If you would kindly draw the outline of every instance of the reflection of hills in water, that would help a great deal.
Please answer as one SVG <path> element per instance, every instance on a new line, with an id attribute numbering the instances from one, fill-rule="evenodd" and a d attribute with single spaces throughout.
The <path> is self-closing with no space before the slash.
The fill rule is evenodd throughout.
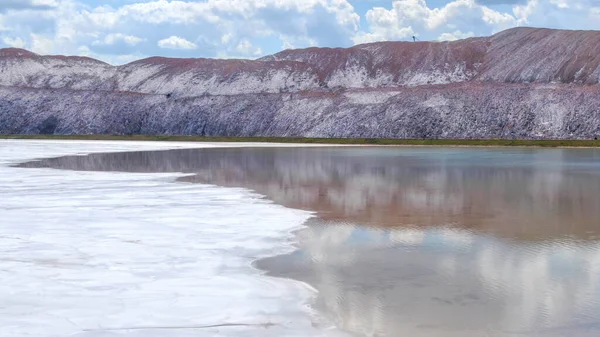
<path id="1" fill-rule="evenodd" d="M 227 149 L 181 150 L 146 153 L 95 154 L 84 157 L 68 157 L 29 163 L 24 166 L 46 166 L 69 169 L 144 172 L 179 172 L 198 173 L 182 180 L 250 188 L 284 205 L 318 211 L 320 216 L 312 220 L 307 229 L 299 232 L 299 250 L 292 254 L 258 261 L 257 265 L 274 275 L 295 278 L 311 283 L 319 290 L 317 306 L 345 330 L 372 336 L 458 337 L 501 336 L 600 336 L 600 245 L 596 240 L 600 227 L 600 152 L 592 150 L 472 149 L 324 148 L 318 149 Z"/>
<path id="2" fill-rule="evenodd" d="M 198 174 L 182 180 L 230 186 L 250 188 L 283 205 L 317 211 L 324 220 L 349 221 L 373 226 L 436 225 L 452 224 L 466 228 L 481 230 L 508 237 L 541 238 L 559 235 L 576 235 L 587 238 L 597 231 L 600 212 L 600 152 L 592 150 L 546 150 L 524 149 L 500 150 L 475 149 L 337 148 L 301 149 L 218 149 L 180 150 L 140 153 L 95 154 L 85 157 L 68 157 L 27 164 L 82 170 L 99 170 L 145 172 L 187 172 Z"/>

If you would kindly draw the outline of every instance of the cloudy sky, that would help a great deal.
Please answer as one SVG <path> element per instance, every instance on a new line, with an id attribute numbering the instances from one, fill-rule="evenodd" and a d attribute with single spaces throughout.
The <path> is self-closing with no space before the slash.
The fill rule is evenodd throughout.
<path id="1" fill-rule="evenodd" d="M 63 0 L 0 0 L 0 48 L 9 47 L 25 48 L 41 54 L 62 54 L 91 56 L 114 64 L 120 64 L 148 56 L 243 58 L 255 58 L 289 48 L 298 48 L 312 46 L 345 47 L 360 43 L 385 40 L 409 40 L 414 35 L 423 40 L 449 40 L 473 36 L 488 35 L 515 26 L 529 26 L 574 29 L 600 29 L 600 0 L 335 0 Z"/>

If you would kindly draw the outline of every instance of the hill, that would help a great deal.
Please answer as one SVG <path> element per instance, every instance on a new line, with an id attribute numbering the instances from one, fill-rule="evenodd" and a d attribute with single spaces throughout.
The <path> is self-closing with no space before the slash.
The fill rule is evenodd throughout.
<path id="1" fill-rule="evenodd" d="M 42 56 L 21 49 L 0 49 L 0 133 L 119 134 L 163 134 L 225 136 L 377 137 L 394 138 L 592 138 L 600 135 L 600 31 L 570 31 L 530 28 L 514 28 L 489 37 L 481 37 L 449 42 L 383 42 L 360 45 L 349 48 L 314 48 L 285 51 L 256 60 L 178 59 L 154 57 L 115 67 L 86 57 Z"/>

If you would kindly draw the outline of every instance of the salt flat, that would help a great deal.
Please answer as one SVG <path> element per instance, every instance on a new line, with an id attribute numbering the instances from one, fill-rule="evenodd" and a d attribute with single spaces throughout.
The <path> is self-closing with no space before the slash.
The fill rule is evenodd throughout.
<path id="1" fill-rule="evenodd" d="M 0 336 L 145 336 L 323 336 L 340 334 L 315 315 L 307 304 L 315 295 L 314 290 L 301 282 L 267 277 L 249 265 L 255 259 L 292 251 L 290 231 L 299 227 L 312 214 L 276 205 L 247 190 L 195 184 L 174 183 L 181 174 L 144 174 L 64 171 L 49 169 L 28 169 L 9 167 L 15 163 L 38 158 L 98 152 L 154 150 L 188 147 L 257 146 L 250 144 L 77 141 L 0 141 L 0 289 Z"/>

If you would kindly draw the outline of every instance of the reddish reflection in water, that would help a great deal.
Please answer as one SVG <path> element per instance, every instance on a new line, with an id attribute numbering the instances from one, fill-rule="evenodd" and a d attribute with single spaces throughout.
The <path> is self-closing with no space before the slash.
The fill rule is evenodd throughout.
<path id="1" fill-rule="evenodd" d="M 250 188 L 280 204 L 292 207 L 316 211 L 322 219 L 330 221 L 347 221 L 377 227 L 449 225 L 488 232 L 510 238 L 541 239 L 565 235 L 591 239 L 597 234 L 600 215 L 600 150 L 474 149 L 362 148 L 243 149 L 219 149 L 179 150 L 139 153 L 95 154 L 88 156 L 67 157 L 25 164 L 29 166 L 44 166 L 80 170 L 102 170 L 140 172 L 188 172 L 197 174 L 181 180 L 229 186 Z"/>

